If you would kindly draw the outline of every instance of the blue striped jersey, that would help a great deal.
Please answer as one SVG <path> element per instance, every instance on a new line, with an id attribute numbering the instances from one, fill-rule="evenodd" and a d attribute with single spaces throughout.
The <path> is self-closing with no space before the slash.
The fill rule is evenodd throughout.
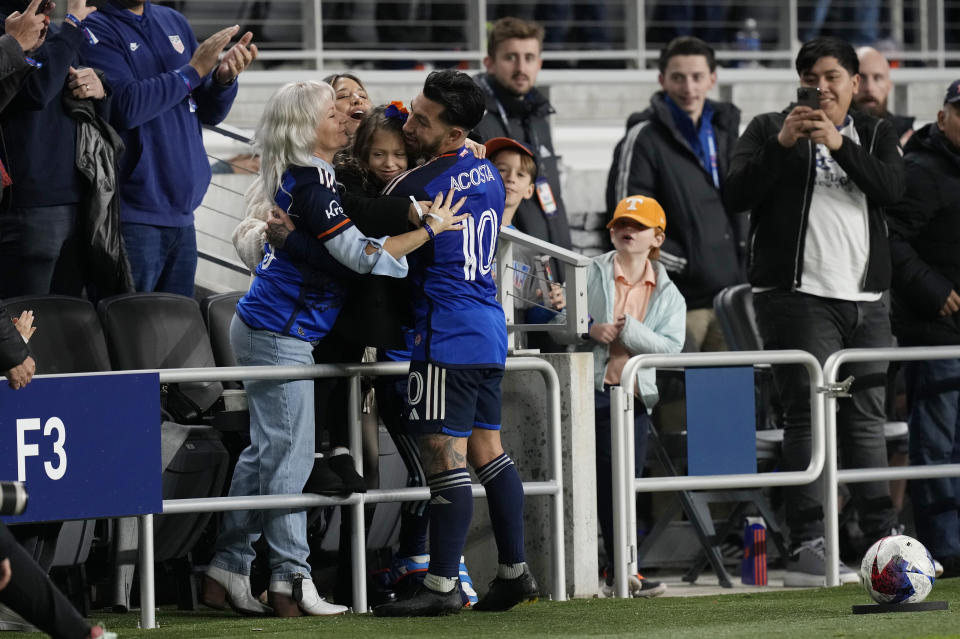
<path id="1" fill-rule="evenodd" d="M 340 312 L 344 291 L 343 280 L 347 269 L 357 272 L 404 277 L 407 272 L 406 259 L 396 260 L 382 249 L 382 241 L 363 236 L 342 210 L 333 167 L 318 158 L 314 167 L 289 167 L 284 173 L 274 201 L 290 215 L 298 232 L 289 235 L 282 250 L 265 244 L 265 254 L 247 293 L 238 303 L 237 314 L 251 328 L 269 330 L 308 341 L 317 341 L 328 333 Z M 371 244 L 380 250 L 368 255 L 365 249 Z"/>
<path id="2" fill-rule="evenodd" d="M 505 198 L 504 187 L 498 171 L 488 160 L 479 160 L 464 146 L 458 151 L 444 154 L 395 178 L 384 190 L 384 194 L 413 197 L 419 200 L 433 200 L 438 193 L 445 195 L 451 187 L 455 190 L 453 203 L 465 195 L 468 199 L 458 213 L 471 215 L 462 222 L 463 230 L 444 232 L 410 255 L 410 281 L 415 313 L 412 358 L 448 367 L 475 368 L 504 367 L 507 346 L 505 316 L 497 297 L 493 271 Z"/>

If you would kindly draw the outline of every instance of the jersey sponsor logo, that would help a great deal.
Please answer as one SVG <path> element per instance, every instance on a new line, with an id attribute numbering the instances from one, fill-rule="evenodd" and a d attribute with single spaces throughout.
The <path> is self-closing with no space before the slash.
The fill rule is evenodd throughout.
<path id="1" fill-rule="evenodd" d="M 344 215 L 344 212 L 340 203 L 336 200 L 331 200 L 328 206 L 326 211 L 326 215 L 327 219 L 337 218 Z"/>
<path id="2" fill-rule="evenodd" d="M 136 42 L 132 42 L 128 44 L 131 51 L 135 51 L 139 48 L 140 44 Z"/>
<path id="3" fill-rule="evenodd" d="M 183 53 L 185 49 L 183 42 L 179 35 L 169 35 L 168 37 L 171 44 L 174 50 L 178 53 Z"/>
<path id="4" fill-rule="evenodd" d="M 456 175 L 451 175 L 450 180 L 450 187 L 458 191 L 467 190 L 471 188 L 494 180 L 494 176 L 488 164 L 482 164 L 473 168 L 469 171 L 462 172 Z"/>

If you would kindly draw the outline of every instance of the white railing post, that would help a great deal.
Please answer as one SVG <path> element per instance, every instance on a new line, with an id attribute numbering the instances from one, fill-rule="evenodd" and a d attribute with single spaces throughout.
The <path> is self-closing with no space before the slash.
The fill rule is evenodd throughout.
<path id="1" fill-rule="evenodd" d="M 153 629 L 157 628 L 156 621 L 154 563 L 154 548 L 153 521 L 154 517 L 151 513 L 138 516 L 139 530 L 139 575 L 141 612 L 140 617 L 140 625 L 142 629 Z"/>

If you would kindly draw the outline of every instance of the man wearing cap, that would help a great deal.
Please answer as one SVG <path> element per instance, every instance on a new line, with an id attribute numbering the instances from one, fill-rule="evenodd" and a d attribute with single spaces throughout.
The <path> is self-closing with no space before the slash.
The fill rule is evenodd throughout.
<path id="1" fill-rule="evenodd" d="M 608 225 L 614 250 L 593 259 L 587 271 L 588 309 L 590 316 L 589 336 L 593 343 L 594 354 L 598 517 L 608 564 L 600 591 L 606 596 L 613 596 L 613 514 L 611 476 L 610 419 L 610 387 L 621 383 L 621 373 L 628 358 L 640 354 L 681 352 L 686 334 L 686 305 L 683 297 L 658 259 L 665 236 L 666 219 L 663 209 L 655 199 L 645 196 L 630 196 L 619 202 Z M 646 441 L 650 421 L 649 414 L 658 400 L 654 368 L 640 368 L 636 377 L 637 409 L 635 413 L 635 477 L 641 477 L 646 453 Z M 638 575 L 630 575 L 630 594 L 635 597 L 651 597 L 664 593 L 666 585 L 649 581 Z"/>
<path id="2" fill-rule="evenodd" d="M 918 130 L 907 143 L 905 150 L 907 192 L 900 204 L 887 210 L 893 260 L 892 318 L 894 331 L 901 346 L 935 346 L 960 344 L 960 226 L 957 212 L 960 208 L 960 79 L 950 85 L 935 122 Z M 945 380 L 960 378 L 960 359 L 907 361 L 904 366 L 909 406 L 910 465 L 960 463 L 957 444 L 960 439 L 960 393 L 955 386 L 946 389 Z M 910 481 L 917 537 L 943 565 L 945 578 L 960 575 L 960 490 L 955 479 L 937 478 Z"/>
<path id="3" fill-rule="evenodd" d="M 805 42 L 794 61 L 802 86 L 819 88 L 819 109 L 791 104 L 781 112 L 756 115 L 736 144 L 723 196 L 730 210 L 751 210 L 749 280 L 753 287 L 757 324 L 766 349 L 805 349 L 822 363 L 833 353 L 844 348 L 875 348 L 892 346 L 888 309 L 880 295 L 890 286 L 891 264 L 883 208 L 896 204 L 904 193 L 904 170 L 896 133 L 889 122 L 849 108 L 859 85 L 859 64 L 854 48 L 842 40 L 824 37 Z M 887 467 L 883 381 L 887 368 L 885 361 L 846 365 L 842 374 L 868 381 L 838 402 L 837 435 L 843 468 Z M 825 574 L 822 482 L 784 489 L 786 517 L 792 541 L 783 583 L 788 586 L 824 586 Z M 809 464 L 811 447 L 809 379 L 800 366 L 777 366 L 773 371 L 784 414 L 783 471 L 803 470 Z M 857 482 L 849 485 L 866 543 L 891 533 L 898 523 L 887 482 Z M 857 573 L 840 563 L 840 579 L 843 583 L 859 581 Z"/>
<path id="4" fill-rule="evenodd" d="M 905 144 L 913 132 L 914 117 L 893 114 L 888 111 L 887 107 L 888 99 L 893 87 L 890 75 L 890 65 L 886 58 L 878 51 L 872 47 L 866 46 L 856 49 L 859 61 L 860 83 L 858 91 L 854 97 L 854 102 L 857 107 L 876 117 L 889 121 L 894 127 L 900 139 L 901 145 Z"/>
<path id="5" fill-rule="evenodd" d="M 628 117 L 626 134 L 615 149 L 607 183 L 606 199 L 608 215 L 627 195 L 642 194 L 654 197 L 671 213 L 671 233 L 661 249 L 660 260 L 687 301 L 687 350 L 700 351 L 726 350 L 725 340 L 713 310 L 713 299 L 721 289 L 746 281 L 744 241 L 746 217 L 724 206 L 721 194 L 739 130 L 740 110 L 732 104 L 710 100 L 707 96 L 716 84 L 716 62 L 713 49 L 698 38 L 686 36 L 674 39 L 661 52 L 658 64 L 661 90 L 652 96 L 649 107 Z"/>

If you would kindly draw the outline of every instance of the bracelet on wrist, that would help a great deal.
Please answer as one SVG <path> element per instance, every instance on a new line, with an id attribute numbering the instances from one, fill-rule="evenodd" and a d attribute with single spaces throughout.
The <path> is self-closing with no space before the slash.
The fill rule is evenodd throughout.
<path id="1" fill-rule="evenodd" d="M 423 223 L 423 227 L 426 231 L 428 235 L 430 240 L 436 239 L 435 238 L 435 234 L 434 232 L 428 223 Z"/>
<path id="2" fill-rule="evenodd" d="M 70 23 L 77 28 L 81 28 L 81 20 L 76 16 L 70 13 L 65 15 L 64 20 Z"/>

